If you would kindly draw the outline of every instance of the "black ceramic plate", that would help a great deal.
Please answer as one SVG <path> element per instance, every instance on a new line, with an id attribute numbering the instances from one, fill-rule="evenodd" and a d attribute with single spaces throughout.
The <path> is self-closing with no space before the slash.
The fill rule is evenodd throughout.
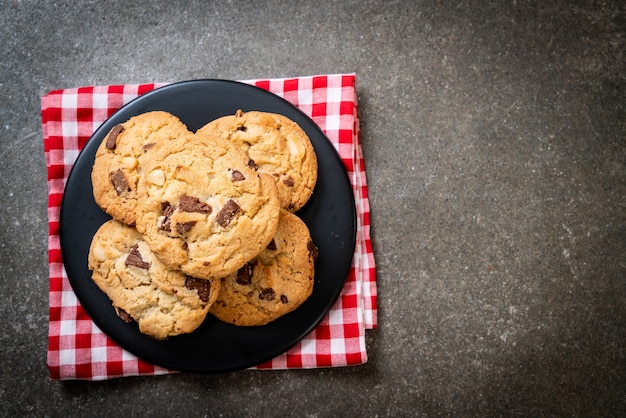
<path id="1" fill-rule="evenodd" d="M 61 251 L 69 280 L 81 304 L 101 330 L 125 349 L 148 362 L 173 370 L 193 372 L 223 372 L 245 369 L 266 361 L 286 351 L 314 329 L 331 307 L 341 292 L 350 267 L 355 245 L 356 229 L 355 204 L 351 186 L 345 169 L 333 146 L 314 122 L 287 101 L 269 92 L 243 83 L 221 80 L 197 80 L 172 84 L 152 91 L 127 104 L 106 121 L 93 135 L 80 154 L 68 178 L 61 207 L 60 228 Z M 225 115 L 234 114 L 238 108 L 247 111 L 256 110 L 283 114 L 298 123 L 308 133 L 318 157 L 319 173 L 315 190 L 309 202 L 297 213 L 309 227 L 314 241 L 319 248 L 314 289 L 310 298 L 296 310 L 267 325 L 258 327 L 236 327 L 222 322 L 209 315 L 203 324 L 193 333 L 158 342 L 140 333 L 135 324 L 127 324 L 118 318 L 108 298 L 92 281 L 87 260 L 91 239 L 98 228 L 110 218 L 96 204 L 93 198 L 90 174 L 96 150 L 106 134 L 113 126 L 141 113 L 154 110 L 164 110 L 176 115 L 194 132 L 209 121 Z"/>

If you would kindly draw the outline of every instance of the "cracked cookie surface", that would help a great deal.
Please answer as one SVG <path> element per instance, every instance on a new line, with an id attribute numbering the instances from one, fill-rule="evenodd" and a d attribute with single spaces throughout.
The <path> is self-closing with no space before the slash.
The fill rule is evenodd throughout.
<path id="1" fill-rule="evenodd" d="M 88 263 L 94 281 L 103 292 L 107 294 L 121 319 L 127 322 L 138 322 L 139 331 L 156 339 L 165 339 L 169 337 L 194 331 L 204 320 L 211 304 L 216 300 L 219 292 L 220 281 L 193 278 L 181 272 L 167 268 L 150 250 L 140 233 L 134 228 L 111 219 L 101 226 L 95 234 L 90 247 Z"/>
<path id="2" fill-rule="evenodd" d="M 97 204 L 114 219 L 130 225 L 134 225 L 137 200 L 136 189 L 145 155 L 164 143 L 172 139 L 189 133 L 188 129 L 175 115 L 162 111 L 152 111 L 135 116 L 123 123 L 113 127 L 103 140 L 96 152 L 92 173 L 93 195 Z"/>
<path id="3" fill-rule="evenodd" d="M 198 130 L 199 133 L 211 133 L 231 142 L 244 150 L 250 159 L 252 165 L 261 173 L 266 173 L 272 176 L 277 186 L 282 208 L 294 213 L 306 204 L 310 197 L 317 181 L 318 166 L 315 151 L 308 136 L 298 124 L 283 115 L 256 111 L 243 112 L 239 110 L 235 115 L 230 115 L 219 118 L 207 124 Z"/>
<path id="4" fill-rule="evenodd" d="M 317 257 L 317 249 L 312 240 L 307 226 L 301 219 L 286 210 L 282 210 L 277 230 L 270 244 L 256 257 L 235 273 L 221 279 L 220 293 L 210 309 L 210 313 L 225 322 L 240 326 L 256 326 L 266 324 L 296 309 L 311 295 L 314 284 L 314 264 Z"/>
<path id="5" fill-rule="evenodd" d="M 202 278 L 222 277 L 235 272 L 256 255 L 269 243 L 277 227 L 280 211 L 280 204 L 275 183 L 269 176 L 258 173 L 248 165 L 249 159 L 243 152 L 232 144 L 210 135 L 190 134 L 168 142 L 147 156 L 143 172 L 139 181 L 139 202 L 137 208 L 137 229 L 143 234 L 152 251 L 169 267 L 179 269 L 192 276 Z"/>

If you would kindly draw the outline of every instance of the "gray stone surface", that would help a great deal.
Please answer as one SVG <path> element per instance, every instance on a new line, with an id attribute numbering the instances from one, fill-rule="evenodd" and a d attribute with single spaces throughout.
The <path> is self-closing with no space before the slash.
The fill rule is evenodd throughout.
<path id="1" fill-rule="evenodd" d="M 0 277 L 0 411 L 3 416 L 128 415 L 181 416 L 405 416 L 410 415 L 623 416 L 626 411 L 626 13 L 622 1 L 421 1 L 263 2 L 245 1 L 213 2 L 127 1 L 58 2 L 1 0 L 0 5 L 0 215 Z M 247 371 L 216 376 L 178 375 L 149 378 L 128 378 L 96 383 L 49 381 L 46 367 L 47 323 L 47 243 L 46 174 L 39 109 L 40 97 L 49 90 L 95 84 L 162 82 L 211 77 L 233 79 L 306 75 L 356 71 L 364 152 L 369 178 L 374 246 L 378 265 L 380 327 L 366 335 L 370 362 L 354 368 L 275 372 Z"/>

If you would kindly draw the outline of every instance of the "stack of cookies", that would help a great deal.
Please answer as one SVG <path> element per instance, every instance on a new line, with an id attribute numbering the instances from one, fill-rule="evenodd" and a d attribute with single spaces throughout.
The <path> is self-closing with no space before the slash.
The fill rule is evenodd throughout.
<path id="1" fill-rule="evenodd" d="M 112 128 L 97 150 L 92 173 L 93 192 L 96 203 L 113 218 L 100 227 L 92 239 L 88 262 L 94 282 L 108 295 L 120 318 L 129 322 L 137 322 L 141 332 L 159 340 L 194 331 L 210 313 L 225 322 L 239 326 L 261 326 L 297 308 L 311 295 L 317 251 L 306 225 L 295 213 L 309 200 L 317 180 L 317 158 L 308 136 L 296 123 L 282 115 L 263 112 L 239 112 L 214 120 L 193 133 L 174 115 L 160 110 L 138 115 Z"/>

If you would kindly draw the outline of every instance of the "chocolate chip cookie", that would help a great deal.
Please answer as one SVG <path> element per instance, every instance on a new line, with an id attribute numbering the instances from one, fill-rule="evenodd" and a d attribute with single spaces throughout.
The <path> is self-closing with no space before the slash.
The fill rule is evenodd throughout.
<path id="1" fill-rule="evenodd" d="M 311 295 L 314 284 L 314 264 L 317 257 L 317 249 L 312 240 L 307 226 L 299 217 L 285 210 L 282 210 L 277 230 L 272 240 L 262 252 L 235 273 L 222 279 L 220 293 L 210 309 L 211 313 L 224 322 L 240 326 L 256 326 L 266 324 L 296 309 Z"/>
<path id="2" fill-rule="evenodd" d="M 186 274 L 200 278 L 224 277 L 235 272 L 268 245 L 277 227 L 280 211 L 280 204 L 275 183 L 270 176 L 258 173 L 249 166 L 249 160 L 243 151 L 228 142 L 207 134 L 190 134 L 170 141 L 148 155 L 138 185 L 139 196 L 136 225 L 153 252 L 170 268 L 180 269 Z"/>
<path id="3" fill-rule="evenodd" d="M 144 156 L 156 147 L 172 139 L 189 133 L 186 126 L 175 116 L 163 111 L 152 111 L 135 116 L 123 123 L 113 127 L 103 140 L 96 153 L 92 174 L 93 193 L 96 203 L 113 218 L 121 222 L 131 225 L 135 223 L 135 215 L 137 199 L 136 189 Z"/>
<path id="4" fill-rule="evenodd" d="M 103 292 L 108 296 L 120 317 L 127 322 L 138 322 L 139 331 L 156 339 L 165 339 L 169 337 L 194 331 L 204 320 L 211 305 L 218 296 L 220 283 L 219 279 L 211 280 L 193 278 L 181 272 L 167 268 L 152 252 L 144 241 L 142 235 L 132 227 L 111 219 L 101 226 L 93 238 L 90 248 L 88 263 L 94 281 Z"/>
<path id="5" fill-rule="evenodd" d="M 245 112 L 238 110 L 235 115 L 224 116 L 209 123 L 198 130 L 199 133 L 210 132 L 241 147 L 247 154 L 250 160 L 250 165 L 255 168 L 261 173 L 266 173 L 272 176 L 277 185 L 282 208 L 294 212 L 301 208 L 309 199 L 316 184 L 318 169 L 316 154 L 309 138 L 302 128 L 292 120 L 282 115 L 272 113 L 255 111 Z"/>

